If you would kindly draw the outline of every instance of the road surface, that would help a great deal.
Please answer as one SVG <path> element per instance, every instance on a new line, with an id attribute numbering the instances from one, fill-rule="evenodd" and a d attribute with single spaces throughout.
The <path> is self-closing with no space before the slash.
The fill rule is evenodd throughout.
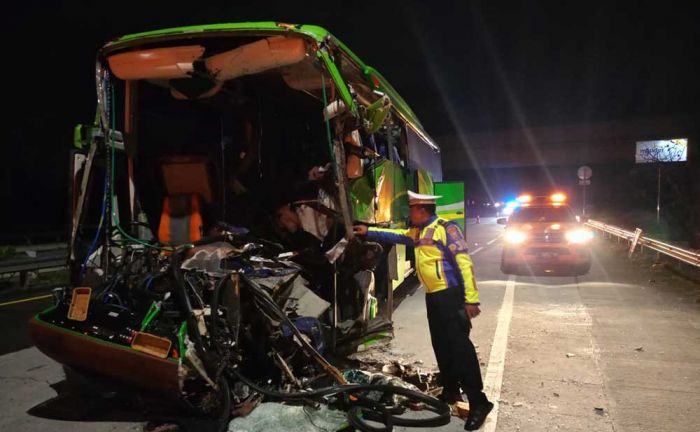
<path id="1" fill-rule="evenodd" d="M 627 259 L 623 249 L 614 242 L 596 238 L 594 245 L 594 263 L 590 273 L 582 277 L 505 276 L 499 271 L 502 227 L 492 218 L 483 218 L 480 224 L 468 224 L 467 233 L 481 295 L 482 313 L 473 323 L 472 339 L 478 348 L 487 394 L 498 404 L 482 431 L 648 431 L 699 432 L 700 424 L 700 286 L 662 268 L 652 268 L 650 261 L 642 258 Z M 49 297 L 17 303 L 46 292 L 0 299 L 0 319 L 5 335 L 0 346 L 0 386 L 0 430 L 25 431 L 141 431 L 143 419 L 106 402 L 75 399 L 66 390 L 62 368 L 38 352 L 23 335 L 26 318 L 49 303 Z M 427 368 L 435 365 L 428 334 L 423 291 L 419 289 L 402 303 L 394 315 L 396 335 L 389 352 L 408 361 L 421 360 Z M 461 431 L 464 422 L 454 419 L 451 424 L 435 430 Z"/>

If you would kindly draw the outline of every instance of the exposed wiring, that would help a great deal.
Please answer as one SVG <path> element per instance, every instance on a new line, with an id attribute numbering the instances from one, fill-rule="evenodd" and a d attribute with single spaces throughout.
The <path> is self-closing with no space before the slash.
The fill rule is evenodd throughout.
<path id="1" fill-rule="evenodd" d="M 117 301 L 118 305 L 124 307 L 123 303 L 120 297 L 116 293 L 109 291 L 111 292 L 106 292 L 102 295 L 102 299 L 104 303 L 108 303 L 109 299 L 113 298 Z"/>
<path id="2" fill-rule="evenodd" d="M 116 124 L 114 88 L 113 84 L 109 83 L 104 83 L 102 87 L 109 88 L 107 96 L 111 96 L 109 99 L 111 117 L 109 120 L 112 125 L 104 125 L 108 136 L 107 140 L 109 144 L 111 154 L 110 175 L 110 186 L 109 194 L 110 200 L 114 200 L 115 194 L 114 190 L 116 165 L 116 145 L 114 139 L 114 132 L 116 129 Z M 175 248 L 166 245 L 160 246 L 134 237 L 129 234 L 122 228 L 120 220 L 117 215 L 112 214 L 112 219 L 114 226 L 121 235 L 128 240 L 146 247 L 159 250 L 171 251 Z M 108 72 L 105 72 L 104 80 L 107 81 L 109 80 Z M 117 223 L 114 223 L 115 218 Z"/>
<path id="3" fill-rule="evenodd" d="M 90 260 L 91 255 L 95 252 L 104 219 L 106 207 L 106 202 L 108 194 L 106 177 L 107 173 L 105 173 L 105 179 L 102 204 L 100 214 L 100 218 L 96 232 L 92 242 L 89 248 L 81 267 L 80 277 L 81 279 L 84 277 L 87 267 L 87 265 Z"/>
<path id="4" fill-rule="evenodd" d="M 200 310 L 205 308 L 205 304 L 202 298 L 197 291 L 197 290 L 187 274 L 184 275 L 184 280 L 186 281 L 195 297 L 196 297 L 198 302 L 199 302 L 199 306 Z"/>
<path id="5" fill-rule="evenodd" d="M 244 274 L 241 274 L 241 279 L 246 283 L 245 286 L 250 288 L 251 292 L 268 307 L 270 312 L 275 315 L 283 322 L 288 325 L 290 329 L 308 355 L 313 359 L 332 377 L 340 384 L 346 384 L 347 381 L 337 368 L 332 365 L 306 340 L 298 329 L 286 314 L 264 289 L 260 285 L 253 281 Z"/>
<path id="6" fill-rule="evenodd" d="M 289 393 L 280 392 L 263 388 L 241 373 L 238 369 L 234 369 L 233 374 L 242 382 L 254 390 L 271 398 L 288 401 L 318 400 L 327 403 L 327 398 L 332 396 L 349 395 L 353 396 L 356 401 L 347 412 L 348 420 L 360 430 L 372 430 L 367 427 L 366 420 L 383 422 L 389 427 L 378 430 L 391 430 L 391 426 L 422 427 L 437 427 L 449 424 L 451 417 L 449 405 L 433 397 L 411 389 L 391 385 L 369 384 L 357 384 L 337 385 L 320 389 Z M 424 403 L 428 410 L 435 413 L 435 417 L 421 418 L 408 418 L 400 417 L 396 411 L 390 407 L 382 406 L 382 402 L 376 402 L 360 395 L 367 392 L 379 392 L 385 396 L 391 394 L 403 396 L 414 401 Z"/>

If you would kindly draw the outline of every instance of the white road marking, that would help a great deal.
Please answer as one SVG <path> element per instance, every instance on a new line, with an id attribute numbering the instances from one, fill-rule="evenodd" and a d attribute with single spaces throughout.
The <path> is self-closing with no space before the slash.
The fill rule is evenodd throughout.
<path id="1" fill-rule="evenodd" d="M 506 289 L 501 308 L 498 317 L 497 326 L 491 350 L 485 378 L 484 390 L 488 398 L 495 405 L 484 427 L 484 432 L 495 432 L 498 418 L 499 402 L 503 378 L 509 331 L 510 324 L 512 316 L 514 299 L 515 276 L 511 275 L 506 284 Z"/>
<path id="2" fill-rule="evenodd" d="M 471 256 L 475 255 L 479 252 L 483 250 L 485 247 L 490 245 L 497 241 L 500 237 L 500 234 L 499 236 L 487 242 L 485 246 L 480 247 L 470 253 Z"/>

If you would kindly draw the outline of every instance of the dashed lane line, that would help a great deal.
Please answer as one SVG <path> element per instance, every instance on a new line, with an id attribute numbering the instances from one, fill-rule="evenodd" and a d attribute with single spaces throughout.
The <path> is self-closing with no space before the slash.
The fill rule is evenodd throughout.
<path id="1" fill-rule="evenodd" d="M 510 324 L 513 310 L 515 281 L 515 276 L 511 275 L 506 284 L 506 289 L 501 308 L 498 317 L 497 325 L 491 350 L 485 378 L 485 392 L 490 401 L 495 405 L 484 428 L 484 432 L 495 432 L 498 418 L 499 402 L 503 378 Z"/>

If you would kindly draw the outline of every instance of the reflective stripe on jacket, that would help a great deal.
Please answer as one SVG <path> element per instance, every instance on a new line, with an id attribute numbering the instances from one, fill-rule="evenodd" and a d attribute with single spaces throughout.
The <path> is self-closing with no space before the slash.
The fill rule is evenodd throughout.
<path id="1" fill-rule="evenodd" d="M 454 287 L 463 287 L 465 295 L 465 302 L 469 304 L 479 304 L 479 295 L 473 273 L 473 265 L 468 252 L 468 247 L 461 230 L 455 222 L 449 221 L 433 216 L 424 227 L 412 227 L 405 229 L 389 229 L 370 227 L 367 236 L 368 240 L 390 243 L 399 243 L 413 246 L 415 250 L 416 269 L 418 277 L 428 294 Z"/>

